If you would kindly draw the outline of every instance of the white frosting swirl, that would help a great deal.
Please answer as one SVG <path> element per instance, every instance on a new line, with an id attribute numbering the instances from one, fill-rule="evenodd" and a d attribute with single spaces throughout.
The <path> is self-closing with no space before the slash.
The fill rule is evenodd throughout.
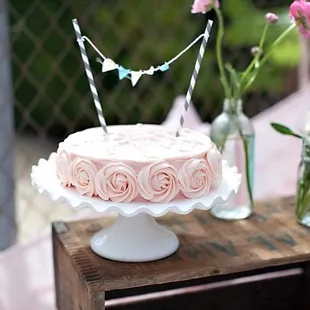
<path id="1" fill-rule="evenodd" d="M 71 184 L 70 179 L 69 181 L 68 169 L 71 161 L 70 159 L 70 155 L 64 150 L 60 148 L 59 148 L 57 152 L 56 163 L 55 161 L 56 167 L 56 173 L 57 177 L 62 185 L 65 186 L 70 186 Z"/>
<path id="2" fill-rule="evenodd" d="M 207 156 L 207 160 L 210 166 L 212 174 L 212 184 L 210 184 L 214 187 L 216 187 L 221 183 L 222 179 L 222 156 L 221 154 L 216 147 L 214 143 L 212 143 L 212 148 L 208 151 Z"/>
<path id="3" fill-rule="evenodd" d="M 153 202 L 168 202 L 172 200 L 178 193 L 180 188 L 179 183 L 177 177 L 177 172 L 175 168 L 167 162 L 163 161 L 158 161 L 154 163 L 145 166 L 139 171 L 138 178 L 139 192 L 142 197 Z"/>
<path id="4" fill-rule="evenodd" d="M 86 195 L 91 197 L 96 194 L 95 189 L 95 177 L 97 173 L 97 169 L 93 163 L 89 160 L 81 158 L 75 158 L 71 163 L 69 167 L 69 179 L 73 186 L 74 185 L 77 191 L 83 195 Z"/>
<path id="5" fill-rule="evenodd" d="M 185 197 L 190 198 L 195 198 L 200 197 L 208 193 L 210 190 L 212 180 L 212 176 L 210 167 L 207 161 L 203 159 L 192 158 L 185 162 L 183 166 L 180 170 L 178 174 L 181 190 Z"/>
<path id="6" fill-rule="evenodd" d="M 106 164 L 97 174 L 95 180 L 95 185 L 97 194 L 104 200 L 109 200 L 116 202 L 130 202 L 135 199 L 138 194 L 137 175 L 135 171 L 130 167 L 122 163 L 118 162 Z"/>

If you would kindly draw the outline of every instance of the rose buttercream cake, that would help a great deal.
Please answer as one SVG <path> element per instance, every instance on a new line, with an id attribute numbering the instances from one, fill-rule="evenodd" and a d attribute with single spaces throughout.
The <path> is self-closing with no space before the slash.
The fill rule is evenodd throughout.
<path id="1" fill-rule="evenodd" d="M 75 188 L 80 194 L 90 196 L 97 196 L 104 200 L 110 200 L 116 202 L 129 202 L 137 200 L 144 200 L 154 202 L 168 202 L 174 199 L 197 198 L 205 195 L 220 184 L 222 179 L 222 156 L 208 136 L 188 129 L 182 129 L 179 137 L 175 137 L 175 130 L 157 125 L 138 125 L 129 125 L 109 126 L 107 136 L 103 133 L 102 128 L 92 128 L 69 135 L 58 147 L 56 159 L 56 170 L 57 176 L 63 186 Z"/>

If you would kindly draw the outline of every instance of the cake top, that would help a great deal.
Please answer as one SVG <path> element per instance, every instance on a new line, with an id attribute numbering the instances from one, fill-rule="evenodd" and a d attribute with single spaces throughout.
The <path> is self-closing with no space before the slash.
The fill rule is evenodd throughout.
<path id="1" fill-rule="evenodd" d="M 94 158 L 111 160 L 112 159 L 126 161 L 145 162 L 164 159 L 171 159 L 184 158 L 184 156 L 190 157 L 201 153 L 205 153 L 212 147 L 212 143 L 209 137 L 205 135 L 189 129 L 182 129 L 179 137 L 175 137 L 176 130 L 158 125 L 151 125 L 137 124 L 135 125 L 128 125 L 108 126 L 108 135 L 104 135 L 101 127 L 87 129 L 83 131 L 72 134 L 64 141 L 64 146 L 72 153 L 81 156 Z"/>

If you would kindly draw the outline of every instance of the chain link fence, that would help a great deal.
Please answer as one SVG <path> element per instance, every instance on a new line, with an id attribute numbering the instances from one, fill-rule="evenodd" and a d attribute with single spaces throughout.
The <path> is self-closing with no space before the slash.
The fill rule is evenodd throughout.
<path id="1" fill-rule="evenodd" d="M 204 30 L 207 18 L 214 18 L 213 13 L 203 16 L 190 14 L 191 0 L 166 1 L 66 0 L 10 0 L 7 7 L 10 19 L 11 59 L 13 77 L 14 109 L 16 138 L 15 147 L 16 219 L 18 226 L 18 239 L 21 243 L 49 227 L 50 221 L 70 216 L 73 211 L 67 206 L 54 204 L 47 198 L 40 195 L 32 188 L 29 176 L 32 165 L 36 164 L 40 157 L 46 157 L 57 148 L 57 144 L 70 133 L 92 126 L 97 126 L 97 119 L 71 21 L 74 17 L 78 18 L 83 34 L 88 36 L 105 54 L 125 66 L 135 69 L 145 68 L 162 63 L 174 56 Z M 129 80 L 118 81 L 117 73 L 113 72 L 102 74 L 100 64 L 96 62 L 96 53 L 87 45 L 91 64 L 108 124 L 145 122 L 143 123 L 161 123 L 165 118 L 175 97 L 186 92 L 198 49 L 198 45 L 187 53 L 166 72 L 157 74 L 152 77 L 144 76 L 140 79 L 136 87 L 132 88 Z M 275 63 L 270 65 L 262 75 L 257 87 L 245 100 L 245 110 L 251 117 L 296 89 L 296 61 L 289 66 Z M 217 75 L 214 51 L 215 38 L 212 37 L 207 49 L 193 99 L 203 121 L 210 121 L 219 113 L 223 96 Z M 227 8 L 227 20 L 236 40 L 230 40 L 225 48 L 227 58 L 239 64 L 245 64 L 251 59 L 250 48 L 256 42 L 261 30 L 253 31 L 253 35 L 244 38 L 244 28 L 240 34 L 235 24 L 239 15 L 232 11 L 229 1 L 223 5 Z M 7 145 L 5 154 L 7 161 L 1 160 L 1 174 L 8 170 L 6 194 L 4 204 L 9 206 L 4 210 L 13 210 L 13 188 L 11 174 L 11 145 Z M 264 15 L 249 0 L 234 0 L 240 4 L 244 2 L 260 17 Z M 11 106 L 12 102 L 9 97 L 1 97 L 2 106 Z M 7 123 L 9 118 L 1 111 L 0 127 Z M 271 4 L 260 0 L 259 8 L 264 10 Z M 266 74 L 273 73 L 273 83 L 266 83 Z M 274 6 L 287 6 L 289 1 L 274 2 Z M 3 79 L 1 87 L 8 88 Z M 9 135 L 1 128 L 0 134 Z M 0 220 L 0 236 L 3 225 Z M 277 28 L 274 35 L 282 29 Z M 11 222 L 14 228 L 14 217 Z M 13 125 L 7 124 L 8 129 Z"/>

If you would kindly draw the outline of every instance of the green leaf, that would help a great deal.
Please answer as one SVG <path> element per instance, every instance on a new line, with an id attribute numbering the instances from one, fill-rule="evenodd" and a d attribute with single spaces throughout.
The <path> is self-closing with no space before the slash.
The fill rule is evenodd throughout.
<path id="1" fill-rule="evenodd" d="M 229 74 L 230 78 L 231 85 L 233 86 L 233 92 L 239 90 L 240 84 L 239 75 L 235 69 L 234 69 L 230 63 L 228 63 L 224 65 Z"/>
<path id="2" fill-rule="evenodd" d="M 294 132 L 289 128 L 281 124 L 277 123 L 271 123 L 271 126 L 277 131 L 282 134 L 287 135 L 293 136 L 298 138 L 300 139 L 304 138 L 302 136 Z"/>

